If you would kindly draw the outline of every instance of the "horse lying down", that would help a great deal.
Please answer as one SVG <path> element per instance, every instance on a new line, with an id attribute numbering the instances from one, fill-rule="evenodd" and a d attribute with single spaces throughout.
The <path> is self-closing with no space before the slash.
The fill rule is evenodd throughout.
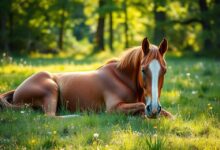
<path id="1" fill-rule="evenodd" d="M 114 60 L 110 61 L 94 71 L 86 72 L 53 73 L 45 72 L 40 72 L 33 75 L 28 78 L 16 88 L 16 89 L 0 95 L 0 105 L 4 107 L 15 108 L 20 108 L 26 104 L 27 104 L 33 107 L 41 107 L 45 113 L 50 116 L 56 116 L 57 107 L 62 103 L 71 112 L 87 110 L 99 111 L 105 108 L 107 112 L 119 112 L 127 114 L 136 114 L 145 115 L 149 118 L 156 118 L 160 115 L 170 118 L 174 117 L 170 113 L 161 108 L 160 101 L 160 95 L 163 84 L 164 76 L 166 72 L 166 63 L 164 59 L 164 55 L 168 47 L 167 39 L 163 39 L 163 40 L 158 47 L 149 43 L 148 39 L 144 38 L 141 46 L 131 49 L 118 61 Z"/>

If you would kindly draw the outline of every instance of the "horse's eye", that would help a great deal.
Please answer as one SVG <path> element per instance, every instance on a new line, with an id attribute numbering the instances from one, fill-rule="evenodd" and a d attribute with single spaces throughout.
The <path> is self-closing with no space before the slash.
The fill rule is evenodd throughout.
<path id="1" fill-rule="evenodd" d="M 142 72 L 145 76 L 146 75 L 146 71 L 143 69 L 142 68 Z"/>
<path id="2" fill-rule="evenodd" d="M 166 74 L 166 71 L 168 70 L 164 69 L 163 72 L 163 74 Z"/>

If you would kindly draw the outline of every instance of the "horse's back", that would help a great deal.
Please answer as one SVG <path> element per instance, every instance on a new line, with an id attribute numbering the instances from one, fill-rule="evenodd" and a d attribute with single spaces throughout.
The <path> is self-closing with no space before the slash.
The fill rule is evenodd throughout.
<path id="1" fill-rule="evenodd" d="M 82 110 L 89 109 L 94 110 L 98 110 L 102 108 L 104 104 L 103 91 L 103 85 L 101 80 L 100 80 L 98 71 L 92 71 L 90 72 L 86 72 L 80 73 L 82 72 L 71 73 L 67 73 L 55 74 L 55 79 L 58 85 L 59 89 L 59 99 L 61 103 L 64 103 L 64 106 L 68 108 L 71 111 L 75 111 L 78 109 Z"/>

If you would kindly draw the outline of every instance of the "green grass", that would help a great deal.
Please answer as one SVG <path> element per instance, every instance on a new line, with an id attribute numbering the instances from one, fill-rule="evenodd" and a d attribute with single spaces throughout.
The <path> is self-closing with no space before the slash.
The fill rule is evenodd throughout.
<path id="1" fill-rule="evenodd" d="M 71 149 L 212 149 L 220 149 L 220 76 L 219 61 L 208 59 L 179 59 L 167 58 L 168 68 L 161 97 L 161 103 L 164 108 L 171 112 L 176 116 L 176 120 L 169 120 L 162 118 L 155 120 L 147 120 L 140 117 L 126 116 L 119 114 L 105 114 L 104 112 L 99 114 L 89 113 L 83 113 L 80 117 L 63 119 L 47 117 L 41 112 L 28 109 L 20 110 L 13 110 L 5 109 L 0 111 L 0 149 Z M 103 59 L 94 58 L 83 61 L 72 61 L 70 58 L 66 59 L 29 59 L 23 60 L 17 59 L 11 62 L 5 62 L 4 60 L 0 66 L 0 94 L 8 90 L 16 88 L 26 77 L 36 72 L 45 70 L 53 72 L 80 71 L 92 70 L 97 68 L 104 63 Z"/>

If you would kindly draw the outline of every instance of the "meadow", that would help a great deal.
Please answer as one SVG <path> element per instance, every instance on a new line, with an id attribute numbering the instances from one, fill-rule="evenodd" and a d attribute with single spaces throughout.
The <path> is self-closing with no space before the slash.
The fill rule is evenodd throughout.
<path id="1" fill-rule="evenodd" d="M 105 112 L 99 113 L 86 112 L 80 113 L 80 117 L 70 118 L 59 118 L 47 117 L 40 111 L 34 111 L 28 108 L 20 110 L 14 110 L 6 109 L 0 110 L 0 149 L 107 149 L 200 149 L 220 149 L 220 67 L 220 61 L 206 58 L 179 58 L 167 57 L 168 68 L 161 97 L 161 106 L 175 115 L 175 120 L 170 120 L 162 118 L 152 120 L 146 119 L 136 116 L 126 116 L 122 114 L 106 114 Z M 93 57 L 82 60 L 75 60 L 71 58 L 31 58 L 1 59 L 0 72 L 0 93 L 16 88 L 23 80 L 32 74 L 39 71 L 61 72 L 72 71 L 84 71 L 96 69 L 112 56 L 104 57 L 100 56 L 99 58 Z M 70 113 L 65 110 L 61 110 L 59 114 L 64 115 Z"/>

